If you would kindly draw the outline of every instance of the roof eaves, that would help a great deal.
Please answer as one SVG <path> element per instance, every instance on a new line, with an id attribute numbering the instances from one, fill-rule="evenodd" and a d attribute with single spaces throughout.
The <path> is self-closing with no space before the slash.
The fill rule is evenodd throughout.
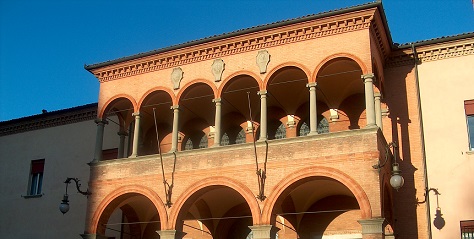
<path id="1" fill-rule="evenodd" d="M 450 36 L 446 36 L 419 41 L 409 43 L 405 43 L 398 46 L 398 49 L 404 49 L 411 48 L 413 44 L 416 47 L 427 45 L 440 43 L 465 39 L 470 38 L 474 38 L 474 32 L 466 32 L 468 33 L 464 33 Z"/>
<path id="2" fill-rule="evenodd" d="M 95 69 L 140 58 L 152 55 L 174 50 L 206 43 L 223 39 L 261 31 L 269 29 L 303 22 L 340 14 L 376 7 L 380 8 L 385 28 L 388 30 L 387 22 L 382 7 L 382 2 L 379 0 L 376 1 L 336 10 L 333 10 L 291 19 L 279 21 L 272 23 L 256 26 L 222 34 L 199 39 L 159 49 L 137 54 L 100 63 L 84 65 L 84 68 L 90 72 Z M 390 43 L 392 42 L 390 34 L 388 34 Z"/>

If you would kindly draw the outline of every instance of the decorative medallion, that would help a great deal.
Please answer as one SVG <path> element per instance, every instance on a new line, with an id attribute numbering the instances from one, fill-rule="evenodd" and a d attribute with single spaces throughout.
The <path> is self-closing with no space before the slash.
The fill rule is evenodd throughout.
<path id="1" fill-rule="evenodd" d="M 171 74 L 171 80 L 173 84 L 173 87 L 175 90 L 180 88 L 180 83 L 183 77 L 183 72 L 181 68 L 179 67 L 175 68 L 174 68 Z"/>
<path id="2" fill-rule="evenodd" d="M 267 70 L 267 66 L 270 60 L 270 55 L 267 50 L 262 50 L 258 52 L 256 59 L 257 64 L 260 70 L 260 72 L 261 74 L 266 73 Z"/>
<path id="3" fill-rule="evenodd" d="M 215 82 L 217 82 L 221 81 L 222 74 L 225 68 L 225 64 L 223 60 L 221 59 L 215 59 L 212 65 L 212 72 L 214 76 Z"/>

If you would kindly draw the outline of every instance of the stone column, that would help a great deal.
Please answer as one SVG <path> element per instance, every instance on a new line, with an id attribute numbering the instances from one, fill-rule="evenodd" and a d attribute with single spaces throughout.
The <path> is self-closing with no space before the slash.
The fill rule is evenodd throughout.
<path id="1" fill-rule="evenodd" d="M 105 124 L 107 124 L 109 123 L 105 120 L 100 119 L 96 119 L 95 122 L 97 124 L 96 141 L 94 154 L 94 158 L 92 162 L 98 162 L 102 160 L 102 155 L 103 139 Z"/>
<path id="2" fill-rule="evenodd" d="M 116 134 L 118 134 L 120 138 L 118 150 L 118 158 L 123 158 L 124 156 L 125 141 L 125 137 L 128 136 L 128 133 L 124 131 L 120 131 Z"/>
<path id="3" fill-rule="evenodd" d="M 221 111 L 221 98 L 217 98 L 212 101 L 215 102 L 216 106 L 215 113 L 215 121 L 214 142 L 214 146 L 220 146 L 221 138 L 221 116 L 222 118 Z"/>
<path id="4" fill-rule="evenodd" d="M 318 134 L 317 129 L 317 106 L 316 89 L 317 83 L 315 82 L 311 82 L 313 83 L 308 83 L 307 86 L 309 88 L 310 96 L 310 116 L 309 114 L 310 122 L 310 131 L 308 135 L 314 135 Z"/>
<path id="5" fill-rule="evenodd" d="M 382 239 L 384 238 L 383 234 L 384 234 L 383 228 L 383 224 L 385 220 L 384 218 L 371 218 L 373 219 L 358 220 L 359 224 L 361 224 L 362 228 L 362 238 L 365 239 Z"/>
<path id="6" fill-rule="evenodd" d="M 375 92 L 374 95 L 375 112 L 376 120 L 376 124 L 382 131 L 383 129 L 382 119 L 381 104 L 381 96 L 380 92 Z"/>
<path id="7" fill-rule="evenodd" d="M 254 226 L 249 226 L 253 234 L 253 239 L 270 239 L 272 238 L 272 234 L 276 233 L 275 232 L 272 225 L 258 225 Z"/>
<path id="8" fill-rule="evenodd" d="M 161 231 L 155 231 L 160 235 L 160 239 L 175 239 L 176 231 L 177 230 L 163 230 Z"/>
<path id="9" fill-rule="evenodd" d="M 369 73 L 371 74 L 362 75 L 361 78 L 363 79 L 365 88 L 365 92 L 366 110 L 366 115 L 367 123 L 366 127 L 372 127 L 376 126 L 375 117 L 375 108 L 374 95 L 373 84 L 374 74 Z"/>
<path id="10" fill-rule="evenodd" d="M 137 157 L 138 155 L 139 139 L 140 133 L 139 135 L 140 129 L 140 112 L 137 112 L 132 114 L 135 118 L 135 122 L 134 133 L 132 149 L 132 153 L 130 157 Z"/>
<path id="11" fill-rule="evenodd" d="M 265 141 L 267 138 L 267 91 L 265 90 L 263 91 L 259 91 L 258 94 L 260 95 L 261 105 L 261 109 L 260 116 L 261 114 L 260 123 L 260 127 L 259 125 L 260 131 L 260 136 L 259 141 Z"/>
<path id="12" fill-rule="evenodd" d="M 173 120 L 172 139 L 172 146 L 170 152 L 177 152 L 178 150 L 178 132 L 179 114 L 179 105 L 175 105 L 177 106 L 171 106 L 171 108 L 169 108 L 173 110 Z"/>

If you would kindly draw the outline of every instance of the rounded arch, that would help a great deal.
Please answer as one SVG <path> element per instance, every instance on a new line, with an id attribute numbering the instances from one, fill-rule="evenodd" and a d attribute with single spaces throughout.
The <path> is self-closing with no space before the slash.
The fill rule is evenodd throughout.
<path id="1" fill-rule="evenodd" d="M 168 94 L 172 100 L 172 105 L 176 105 L 177 103 L 177 99 L 173 91 L 172 92 L 169 88 L 161 87 L 163 86 L 159 86 L 151 89 L 146 92 L 139 101 L 138 104 L 139 109 L 143 103 L 144 100 L 151 94 L 155 92 L 162 91 Z"/>
<path id="2" fill-rule="evenodd" d="M 123 195 L 130 194 L 139 194 L 149 199 L 154 205 L 158 212 L 161 223 L 161 228 L 164 228 L 168 223 L 167 211 L 163 202 L 156 192 L 146 187 L 138 185 L 131 185 L 127 186 L 124 186 L 117 189 L 108 194 L 99 204 L 96 209 L 92 215 L 89 225 L 88 232 L 92 234 L 95 234 L 99 225 L 99 221 L 101 216 L 104 212 L 109 204 L 114 200 Z"/>
<path id="3" fill-rule="evenodd" d="M 250 189 L 243 184 L 232 179 L 227 177 L 219 176 L 215 176 L 200 180 L 187 188 L 176 201 L 170 213 L 168 224 L 169 224 L 167 229 L 174 229 L 176 225 L 180 211 L 187 200 L 194 194 L 198 191 L 207 187 L 212 186 L 225 186 L 235 190 L 237 192 L 243 197 L 249 206 L 252 214 L 252 219 L 254 225 L 260 224 L 261 219 L 260 208 L 257 201 L 255 196 Z"/>
<path id="4" fill-rule="evenodd" d="M 262 81 L 260 77 L 254 73 L 250 71 L 242 70 L 243 71 L 238 71 L 233 73 L 224 79 L 221 84 L 218 90 L 217 97 L 222 97 L 222 92 L 226 86 L 229 81 L 236 77 L 240 76 L 244 76 L 246 75 L 254 79 L 257 84 L 258 84 L 259 88 L 259 90 L 263 90 L 263 86 Z"/>
<path id="5" fill-rule="evenodd" d="M 307 78 L 309 83 L 310 78 L 311 74 L 310 70 L 305 66 L 299 63 L 293 62 L 287 62 L 278 65 L 269 71 L 267 75 L 264 80 L 263 85 L 264 89 L 268 89 L 267 88 L 268 83 L 273 76 L 274 78 L 274 74 L 280 70 L 287 67 L 293 67 L 297 68 L 302 71 L 303 71 Z"/>
<path id="6" fill-rule="evenodd" d="M 333 168 L 317 166 L 315 167 L 310 167 L 299 170 L 291 174 L 279 182 L 267 199 L 264 205 L 261 218 L 263 224 L 270 224 L 273 209 L 278 199 L 286 188 L 287 188 L 298 181 L 310 177 L 317 177 L 317 176 L 330 178 L 336 180 L 341 183 L 349 189 L 355 197 L 359 205 L 361 212 L 361 216 L 363 219 L 372 217 L 372 212 L 370 203 L 368 197 L 360 185 L 348 175 L 343 172 Z"/>
<path id="7" fill-rule="evenodd" d="M 119 94 L 112 97 L 98 110 L 98 114 L 97 117 L 102 119 L 105 112 L 105 111 L 112 102 L 118 99 L 123 98 L 129 100 L 133 107 L 134 112 L 136 112 L 138 110 L 136 101 L 135 100 L 133 97 L 127 94 Z"/>
<path id="8" fill-rule="evenodd" d="M 202 79 L 196 79 L 192 81 L 183 86 L 180 90 L 175 100 L 177 105 L 178 104 L 179 100 L 184 92 L 190 87 L 198 83 L 201 83 L 206 85 L 210 87 L 213 92 L 214 96 L 214 98 L 217 98 L 217 89 L 215 85 L 210 83 L 208 80 Z"/>
<path id="9" fill-rule="evenodd" d="M 366 65 L 361 59 L 354 55 L 349 53 L 337 53 L 327 57 L 318 64 L 313 73 L 309 81 L 310 82 L 315 82 L 317 77 L 318 73 L 325 64 L 332 60 L 339 58 L 347 58 L 352 60 L 358 64 L 362 71 L 362 74 L 369 74 L 368 69 Z"/>

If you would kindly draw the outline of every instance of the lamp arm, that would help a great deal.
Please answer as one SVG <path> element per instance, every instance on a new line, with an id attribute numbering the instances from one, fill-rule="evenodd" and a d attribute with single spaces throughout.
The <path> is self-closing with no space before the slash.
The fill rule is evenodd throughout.
<path id="1" fill-rule="evenodd" d="M 417 204 L 422 204 L 426 202 L 430 191 L 434 191 L 435 195 L 441 195 L 437 189 L 433 188 L 425 188 L 425 192 L 424 197 L 426 198 L 422 201 L 417 201 Z"/>
<path id="2" fill-rule="evenodd" d="M 393 155 L 395 163 L 396 161 L 396 148 L 398 147 L 396 143 L 397 142 L 391 142 L 386 146 L 386 150 L 385 159 L 382 163 L 380 161 L 375 165 L 372 166 L 372 168 L 380 170 L 386 164 L 390 157 L 389 156 L 390 147 L 394 149 L 394 153 Z"/>
<path id="3" fill-rule="evenodd" d="M 78 182 L 81 181 L 77 178 L 67 178 L 65 182 L 63 183 L 70 184 L 71 182 L 71 180 L 75 182 L 77 190 L 77 191 L 83 195 L 87 195 L 85 196 L 91 195 L 91 191 L 90 193 L 88 189 L 86 191 L 82 191 L 80 188 L 81 184 Z M 66 189 L 67 191 L 67 188 Z"/>

